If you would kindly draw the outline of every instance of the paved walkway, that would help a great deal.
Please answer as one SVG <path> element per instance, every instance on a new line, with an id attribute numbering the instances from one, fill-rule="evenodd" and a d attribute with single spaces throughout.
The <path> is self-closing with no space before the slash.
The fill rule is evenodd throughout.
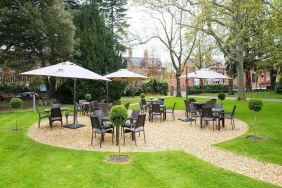
<path id="1" fill-rule="evenodd" d="M 275 102 L 282 102 L 282 99 L 278 99 L 266 98 L 261 98 L 262 101 Z M 208 96 L 194 95 L 189 95 L 189 97 L 202 98 L 217 98 L 217 96 Z M 237 100 L 237 98 L 235 97 L 226 97 L 226 99 L 231 100 Z M 247 98 L 247 100 L 249 100 L 252 98 Z M 183 96 L 185 96 L 184 94 Z"/>
<path id="2" fill-rule="evenodd" d="M 277 165 L 255 160 L 252 158 L 234 153 L 214 147 L 213 145 L 239 136 L 245 133 L 248 129 L 248 125 L 239 120 L 235 120 L 236 130 L 231 130 L 228 120 L 226 127 L 220 131 L 213 131 L 211 125 L 204 129 L 199 128 L 199 121 L 193 124 L 182 122 L 178 120 L 172 121 L 171 116 L 169 116 L 166 121 L 160 123 L 159 119 L 156 119 L 153 123 L 146 121 L 146 145 L 144 142 L 142 133 L 140 137 L 137 135 L 137 147 L 131 139 L 130 135 L 126 135 L 125 144 L 122 148 L 122 152 L 151 152 L 160 151 L 183 150 L 199 158 L 215 165 L 231 171 L 237 173 L 274 184 L 282 186 L 282 166 Z M 79 122 L 85 124 L 86 126 L 80 129 L 74 130 L 56 127 L 51 131 L 47 122 L 42 123 L 42 128 L 38 129 L 36 124 L 29 129 L 28 136 L 37 141 L 45 144 L 68 148 L 81 150 L 104 151 L 108 151 L 117 152 L 117 147 L 112 145 L 110 135 L 106 135 L 106 136 L 101 149 L 98 144 L 100 137 L 99 135 L 95 140 L 93 146 L 90 146 L 91 130 L 89 117 L 79 117 Z M 184 116 L 183 111 L 177 111 L 176 118 Z"/>

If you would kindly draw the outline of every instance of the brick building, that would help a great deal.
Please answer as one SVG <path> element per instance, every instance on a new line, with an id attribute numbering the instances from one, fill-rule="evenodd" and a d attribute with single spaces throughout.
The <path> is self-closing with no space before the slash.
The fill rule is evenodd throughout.
<path id="1" fill-rule="evenodd" d="M 134 72 L 141 74 L 148 77 L 157 77 L 163 79 L 166 73 L 166 67 L 164 67 L 160 59 L 160 58 L 149 57 L 148 51 L 146 49 L 144 52 L 144 56 L 142 57 L 133 57 L 133 54 L 131 50 L 128 53 L 128 57 L 126 57 L 127 61 L 127 69 Z"/>

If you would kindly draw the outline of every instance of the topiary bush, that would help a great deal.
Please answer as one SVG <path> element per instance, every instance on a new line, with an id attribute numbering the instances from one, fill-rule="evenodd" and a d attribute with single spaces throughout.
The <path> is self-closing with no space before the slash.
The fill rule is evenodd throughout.
<path id="1" fill-rule="evenodd" d="M 258 99 L 251 99 L 248 104 L 249 109 L 255 112 L 254 115 L 253 130 L 254 135 L 256 135 L 256 113 L 262 110 L 263 105 L 263 101 Z"/>
<path id="2" fill-rule="evenodd" d="M 16 109 L 21 107 L 23 103 L 23 100 L 19 98 L 12 98 L 9 103 L 12 108 Z M 18 116 L 16 116 L 16 130 L 15 128 L 16 131 L 19 130 L 18 127 Z"/>
<path id="3" fill-rule="evenodd" d="M 125 109 L 124 105 L 116 105 L 110 110 L 109 117 L 110 120 L 116 128 L 116 145 L 119 145 L 119 127 L 124 124 L 127 120 L 128 118 L 128 114 L 126 108 Z"/>
<path id="4" fill-rule="evenodd" d="M 221 100 L 221 104 L 224 99 L 225 101 L 226 96 L 225 93 L 219 93 L 218 95 L 218 99 Z"/>
<path id="5" fill-rule="evenodd" d="M 263 106 L 263 101 L 258 99 L 251 99 L 248 104 L 249 109 L 256 112 L 262 111 L 261 110 Z"/>
<path id="6" fill-rule="evenodd" d="M 85 97 L 85 100 L 89 102 L 92 98 L 92 95 L 90 93 L 86 93 L 88 94 L 85 94 L 84 99 Z"/>
<path id="7" fill-rule="evenodd" d="M 144 93 L 140 93 L 140 98 L 145 98 L 145 94 Z"/>
<path id="8" fill-rule="evenodd" d="M 23 100 L 19 98 L 12 98 L 9 103 L 11 107 L 16 109 L 21 107 L 23 103 Z"/>

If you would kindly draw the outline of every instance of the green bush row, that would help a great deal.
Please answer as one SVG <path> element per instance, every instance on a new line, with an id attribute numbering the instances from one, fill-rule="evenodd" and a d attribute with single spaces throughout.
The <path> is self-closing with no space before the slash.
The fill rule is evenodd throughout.
<path id="1" fill-rule="evenodd" d="M 27 87 L 29 86 L 23 85 L 18 85 L 11 83 L 13 84 L 0 84 L 0 90 L 1 92 L 10 93 L 19 93 L 31 91 L 31 88 Z"/>

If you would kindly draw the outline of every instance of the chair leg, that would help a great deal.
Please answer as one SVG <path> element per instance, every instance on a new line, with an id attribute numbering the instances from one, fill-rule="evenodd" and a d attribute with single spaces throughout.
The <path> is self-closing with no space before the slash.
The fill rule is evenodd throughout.
<path id="1" fill-rule="evenodd" d="M 146 145 L 146 143 L 145 130 L 144 132 L 143 130 L 144 138 L 144 142 Z"/>

